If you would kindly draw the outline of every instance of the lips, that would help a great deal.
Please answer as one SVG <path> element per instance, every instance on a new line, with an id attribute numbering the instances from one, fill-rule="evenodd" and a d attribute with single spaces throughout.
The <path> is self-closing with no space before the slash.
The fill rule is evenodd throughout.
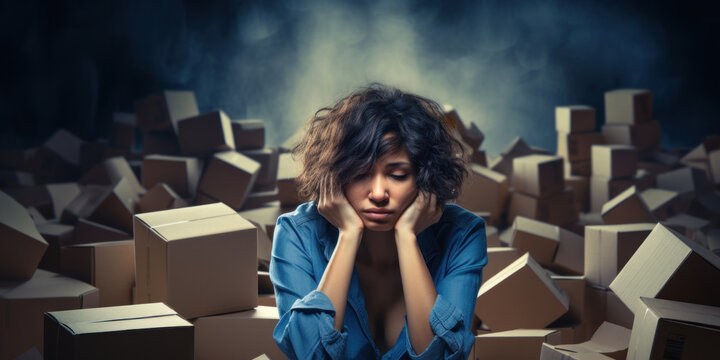
<path id="1" fill-rule="evenodd" d="M 364 214 L 368 219 L 376 221 L 380 221 L 385 220 L 391 216 L 393 212 L 393 211 L 385 209 L 380 209 L 374 208 L 372 209 L 368 209 L 363 211 Z"/>

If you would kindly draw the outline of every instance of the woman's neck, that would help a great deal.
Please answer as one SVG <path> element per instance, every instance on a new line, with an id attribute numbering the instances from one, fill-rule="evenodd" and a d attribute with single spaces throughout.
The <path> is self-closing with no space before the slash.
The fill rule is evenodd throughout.
<path id="1" fill-rule="evenodd" d="M 370 231 L 366 229 L 363 234 L 363 237 L 359 251 L 358 257 L 358 261 L 370 266 L 378 268 L 393 267 L 397 267 L 398 261 L 397 251 L 394 231 L 388 231 L 378 232 Z"/>

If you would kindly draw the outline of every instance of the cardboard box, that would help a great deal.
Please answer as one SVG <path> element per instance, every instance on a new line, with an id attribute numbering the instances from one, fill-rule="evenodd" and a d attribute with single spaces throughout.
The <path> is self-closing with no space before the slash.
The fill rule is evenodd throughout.
<path id="1" fill-rule="evenodd" d="M 262 306 L 277 307 L 276 302 L 276 298 L 274 294 L 259 294 L 258 297 L 258 306 Z"/>
<path id="2" fill-rule="evenodd" d="M 637 151 L 633 146 L 623 145 L 592 145 L 592 175 L 597 176 L 614 179 L 634 176 L 637 170 Z"/>
<path id="3" fill-rule="evenodd" d="M 6 189 L 16 187 L 28 187 L 36 185 L 35 184 L 34 174 L 25 171 L 13 170 L 0 170 L 0 188 Z"/>
<path id="4" fill-rule="evenodd" d="M 296 209 L 293 207 L 284 207 L 278 202 L 271 202 L 259 208 L 241 211 L 237 213 L 244 218 L 256 224 L 266 233 L 267 237 L 271 240 L 273 239 L 274 229 L 276 223 L 279 216 L 285 213 L 291 212 Z"/>
<path id="5" fill-rule="evenodd" d="M 711 192 L 711 193 L 702 194 L 696 197 L 691 204 L 688 213 L 694 216 L 704 218 L 710 221 L 710 226 L 715 228 L 720 227 L 720 193 Z"/>
<path id="6" fill-rule="evenodd" d="M 484 135 L 476 125 L 472 122 L 462 120 L 455 109 L 451 106 L 443 103 L 443 109 L 445 117 L 448 122 L 460 135 L 462 141 L 466 143 L 471 147 L 475 149 L 479 148 L 484 140 Z"/>
<path id="7" fill-rule="evenodd" d="M 0 359 L 14 359 L 32 346 L 43 350 L 43 312 L 98 307 L 98 290 L 90 285 L 83 282 L 40 269 L 38 269 L 29 281 L 9 280 L 0 281 L 0 315 Z"/>
<path id="8" fill-rule="evenodd" d="M 561 335 L 557 330 L 539 329 L 517 329 L 505 331 L 495 332 L 476 336 L 474 347 L 474 359 L 479 360 L 497 360 L 538 359 L 540 354 L 543 343 L 556 344 L 560 344 L 561 339 Z"/>
<path id="9" fill-rule="evenodd" d="M 219 151 L 232 150 L 236 149 L 229 117 L 221 110 L 211 112 L 182 119 L 177 122 L 177 134 L 181 152 L 184 155 L 201 155 L 210 154 Z"/>
<path id="10" fill-rule="evenodd" d="M 620 194 L 603 205 L 601 212 L 603 220 L 606 224 L 621 224 L 651 222 L 656 222 L 657 220 L 640 196 L 636 187 L 632 186 Z"/>
<path id="11" fill-rule="evenodd" d="M 513 263 L 481 285 L 475 307 L 475 313 L 492 331 L 501 331 L 522 328 L 543 328 L 567 312 L 569 305 L 567 295 L 556 285 L 545 271 L 526 253 Z M 526 301 L 530 297 L 534 301 Z"/>
<path id="12" fill-rule="evenodd" d="M 708 158 L 709 168 L 712 181 L 716 186 L 720 183 L 720 149 L 718 150 L 714 150 L 709 153 Z"/>
<path id="13" fill-rule="evenodd" d="M 673 191 L 654 188 L 650 188 L 640 192 L 640 197 L 654 216 L 660 220 L 664 220 L 678 213 L 679 197 L 679 193 Z"/>
<path id="14" fill-rule="evenodd" d="M 44 315 L 45 329 L 45 358 L 49 360 L 54 359 L 141 359 L 145 358 L 158 359 L 194 359 L 194 326 L 183 319 L 172 309 L 161 303 L 147 304 L 106 307 L 94 309 L 71 310 L 49 312 Z"/>
<path id="15" fill-rule="evenodd" d="M 508 178 L 504 175 L 479 165 L 471 164 L 469 175 L 464 182 L 460 193 L 456 201 L 457 204 L 471 211 L 488 211 L 491 215 L 489 223 L 494 225 L 498 224 L 501 215 L 504 211 L 507 199 L 509 182 Z"/>
<path id="16" fill-rule="evenodd" d="M 590 283 L 607 287 L 629 260 L 655 226 L 655 223 L 637 223 L 633 224 L 588 226 L 585 226 L 584 274 Z"/>
<path id="17" fill-rule="evenodd" d="M 77 279 L 92 285 L 99 289 L 99 306 L 103 307 L 107 306 L 128 305 L 132 304 L 131 289 L 134 283 L 135 268 L 134 257 L 134 243 L 132 239 L 122 241 L 115 241 L 73 245 L 60 248 L 60 273 L 67 276 Z"/>
<path id="18" fill-rule="evenodd" d="M 653 106 L 653 96 L 651 92 L 647 90 L 635 89 L 619 89 L 610 91 L 604 93 L 606 124 L 628 124 L 630 125 L 652 120 L 653 116 L 652 110 Z"/>
<path id="19" fill-rule="evenodd" d="M 482 283 L 486 282 L 493 276 L 515 261 L 521 256 L 521 252 L 516 248 L 500 247 L 487 247 L 488 264 L 483 269 L 483 274 Z"/>
<path id="20" fill-rule="evenodd" d="M 171 187 L 178 195 L 184 198 L 190 198 L 195 196 L 199 180 L 202 174 L 203 163 L 200 159 L 193 157 L 162 155 L 148 155 L 143 159 L 142 166 L 142 183 L 148 190 L 159 183 L 165 183 Z"/>
<path id="21" fill-rule="evenodd" d="M 612 323 L 622 326 L 629 329 L 633 328 L 634 315 L 631 309 L 630 309 L 618 298 L 616 294 L 609 290 L 607 290 L 605 294 L 606 295 L 605 304 L 605 320 Z"/>
<path id="22" fill-rule="evenodd" d="M 720 258 L 705 248 L 701 247 L 691 240 L 667 228 L 661 224 L 657 224 L 643 243 L 611 283 L 610 288 L 635 314 L 639 314 L 636 307 L 639 296 L 651 297 L 716 306 L 720 306 L 720 287 L 706 285 L 720 283 Z M 702 281 L 698 281 L 698 274 L 702 274 Z"/>
<path id="23" fill-rule="evenodd" d="M 578 211 L 586 212 L 590 212 L 590 178 L 581 176 L 571 175 L 565 177 L 564 181 L 566 186 L 572 188 L 573 192 L 573 197 L 575 201 L 576 207 Z"/>
<path id="24" fill-rule="evenodd" d="M 194 92 L 190 91 L 166 91 L 152 95 L 135 101 L 134 105 L 137 122 L 138 127 L 144 132 L 166 130 L 172 130 L 177 132 L 177 122 L 182 119 L 200 114 L 198 108 Z"/>
<path id="25" fill-rule="evenodd" d="M 694 148 L 683 156 L 681 160 L 682 163 L 695 162 L 707 162 L 709 153 L 717 149 L 720 149 L 720 136 L 716 135 L 710 135 L 705 138 L 698 146 Z"/>
<path id="26" fill-rule="evenodd" d="M 38 266 L 40 268 L 54 272 L 59 272 L 60 250 L 61 244 L 72 242 L 74 235 L 74 226 L 52 223 L 37 224 L 37 229 L 40 234 L 45 240 L 47 242 L 48 246 Z"/>
<path id="27" fill-rule="evenodd" d="M 678 192 L 681 197 L 687 204 L 698 195 L 709 192 L 711 188 L 704 171 L 690 167 L 682 167 L 656 176 L 657 188 Z"/>
<path id="28" fill-rule="evenodd" d="M 662 221 L 663 225 L 668 227 L 694 241 L 702 246 L 707 246 L 707 239 L 706 234 L 710 227 L 710 221 L 705 219 L 686 214 L 678 214 Z"/>
<path id="29" fill-rule="evenodd" d="M 302 200 L 299 195 L 297 185 L 295 182 L 295 178 L 301 173 L 302 167 L 302 163 L 293 159 L 292 153 L 284 153 L 279 154 L 278 163 L 278 175 L 277 179 L 278 195 L 280 202 L 283 206 L 289 206 L 301 204 Z"/>
<path id="30" fill-rule="evenodd" d="M 607 142 L 601 133 L 589 132 L 587 133 L 577 133 L 573 134 L 563 133 L 558 133 L 557 138 L 557 154 L 566 160 L 571 161 L 576 161 L 591 160 L 591 146 L 599 144 L 604 144 Z"/>
<path id="31" fill-rule="evenodd" d="M 513 170 L 513 159 L 517 157 L 534 154 L 531 148 L 521 137 L 517 137 L 510 143 L 500 155 L 489 163 L 489 168 L 494 171 L 502 174 L 508 177 L 512 176 Z"/>
<path id="32" fill-rule="evenodd" d="M 112 114 L 112 126 L 110 143 L 114 146 L 126 149 L 133 149 L 136 142 L 136 136 L 139 129 L 137 126 L 137 121 L 134 113 L 128 113 L 116 112 Z"/>
<path id="33" fill-rule="evenodd" d="M 605 321 L 597 330 L 590 340 L 579 344 L 572 344 L 554 345 L 549 343 L 543 344 L 540 357 L 541 360 L 584 359 L 615 359 L 620 360 L 626 358 L 631 335 L 631 330 Z M 580 353 L 588 356 L 578 356 Z"/>
<path id="34" fill-rule="evenodd" d="M 119 229 L 128 233 L 132 231 L 132 216 L 134 212 L 136 204 L 139 200 L 138 194 L 128 181 L 123 177 L 110 187 L 100 187 L 91 191 L 92 185 L 88 185 L 79 196 L 74 199 L 68 206 L 63 214 L 62 220 L 64 223 L 75 224 L 78 218 L 83 218 L 115 228 Z M 87 191 L 89 197 L 84 197 Z"/>
<path id="35" fill-rule="evenodd" d="M 582 275 L 584 270 L 584 239 L 583 237 L 563 228 L 558 228 L 558 235 L 559 243 L 558 248 L 550 268 L 562 274 L 577 275 Z"/>
<path id="36" fill-rule="evenodd" d="M 268 236 L 266 227 L 252 220 L 246 219 L 256 227 L 257 231 L 257 253 L 258 269 L 268 270 L 271 258 L 272 242 L 271 238 Z"/>
<path id="37" fill-rule="evenodd" d="M 490 225 L 486 225 L 485 229 L 486 231 L 486 243 L 488 248 L 493 247 L 500 247 L 504 245 L 499 241 L 499 232 L 497 227 Z"/>
<path id="38" fill-rule="evenodd" d="M 198 186 L 198 192 L 210 198 L 223 202 L 234 209 L 240 209 L 247 196 L 250 192 L 255 182 L 260 170 L 260 164 L 254 160 L 235 151 L 234 150 L 214 154 Z"/>
<path id="39" fill-rule="evenodd" d="M 273 338 L 273 331 L 279 319 L 277 307 L 259 306 L 254 309 L 246 311 L 215 316 L 201 317 L 195 321 L 195 349 L 197 358 L 210 360 L 215 359 L 249 359 L 266 353 L 272 360 L 286 359 L 286 357 L 277 346 Z"/>
<path id="40" fill-rule="evenodd" d="M 521 216 L 517 216 L 512 225 L 512 234 L 509 245 L 521 254 L 528 252 L 536 262 L 545 267 L 552 265 L 555 254 L 559 245 L 559 228 L 550 224 L 528 218 Z"/>
<path id="41" fill-rule="evenodd" d="M 231 126 L 236 149 L 241 150 L 263 148 L 265 145 L 265 125 L 262 119 L 247 119 L 245 120 L 231 120 Z"/>
<path id="42" fill-rule="evenodd" d="M 61 129 L 55 132 L 44 144 L 42 147 L 33 152 L 28 161 L 28 167 L 34 175 L 36 182 L 41 184 L 55 182 L 60 182 L 73 181 L 77 179 L 80 168 L 80 151 L 83 141 L 73 134 L 65 130 Z"/>
<path id="43" fill-rule="evenodd" d="M 68 183 L 59 183 L 47 184 L 45 187 L 51 199 L 53 210 L 53 214 L 52 218 L 60 218 L 63 211 L 72 200 L 82 191 L 82 187 L 77 183 L 72 182 Z"/>
<path id="44" fill-rule="evenodd" d="M 584 277 L 580 275 L 573 275 L 569 276 L 561 275 L 550 275 L 555 284 L 565 292 L 569 301 L 569 310 L 546 328 L 559 329 L 564 339 L 563 343 L 576 343 L 584 341 L 588 339 L 590 334 L 602 321 L 601 315 L 597 316 L 598 309 L 592 306 L 594 302 L 588 299 L 589 295 L 587 290 L 588 284 Z"/>
<path id="45" fill-rule="evenodd" d="M 180 146 L 176 135 L 174 131 L 149 131 L 143 133 L 143 143 L 142 148 L 144 154 L 164 154 L 173 155 L 180 154 Z"/>
<path id="46" fill-rule="evenodd" d="M 272 282 L 271 283 L 269 272 L 265 271 L 258 271 L 258 294 L 274 294 L 274 290 Z"/>
<path id="47" fill-rule="evenodd" d="M 67 246 L 81 244 L 127 240 L 132 238 L 131 234 L 90 220 L 79 218 L 75 226 L 74 236 L 71 241 L 61 243 L 60 246 Z"/>
<path id="48" fill-rule="evenodd" d="M 255 227 L 226 205 L 217 203 L 135 215 L 136 290 L 140 302 L 163 302 L 174 308 L 185 319 L 249 309 L 257 306 L 257 236 Z"/>
<path id="49" fill-rule="evenodd" d="M 261 164 L 260 171 L 259 171 L 253 191 L 265 191 L 274 189 L 277 185 L 278 171 L 278 158 L 279 154 L 277 148 L 265 148 L 261 149 L 247 150 L 240 152 L 244 155 L 256 161 Z"/>
<path id="50" fill-rule="evenodd" d="M 276 186 L 273 190 L 265 191 L 252 192 L 246 197 L 245 201 L 241 210 L 248 210 L 258 208 L 264 206 L 265 204 L 279 200 L 279 190 Z"/>
<path id="51" fill-rule="evenodd" d="M 0 279 L 27 279 L 32 277 L 48 246 L 47 242 L 38 231 L 34 223 L 23 206 L 0 190 L 0 212 L 2 216 L 0 220 L 0 257 Z"/>
<path id="52" fill-rule="evenodd" d="M 595 109 L 589 106 L 583 105 L 570 105 L 566 106 L 559 106 L 555 107 L 555 128 L 558 133 L 567 133 L 565 134 L 591 132 L 595 131 L 596 126 L 595 115 Z"/>
<path id="53" fill-rule="evenodd" d="M 52 204 L 52 201 L 45 187 L 41 185 L 35 186 L 24 188 L 9 188 L 4 190 L 6 194 L 13 198 L 13 199 L 26 208 L 32 207 L 36 209 L 46 218 L 53 218 L 54 216 Z"/>
<path id="54" fill-rule="evenodd" d="M 635 186 L 641 191 L 640 186 L 638 186 L 638 177 L 630 177 L 615 179 L 608 178 L 597 176 L 592 176 L 590 179 L 590 211 L 599 213 L 602 209 L 602 206 L 607 202 L 629 188 Z"/>
<path id="55" fill-rule="evenodd" d="M 720 308 L 695 304 L 641 297 L 637 303 L 644 316 L 637 316 L 633 326 L 627 359 L 633 360 L 638 359 L 706 359 L 713 358 L 717 352 L 717 347 L 720 340 Z"/>
<path id="56" fill-rule="evenodd" d="M 512 185 L 515 191 L 521 192 L 536 197 L 544 197 L 560 194 L 565 188 L 563 173 L 563 162 L 560 157 L 544 155 L 528 155 L 515 158 L 513 161 L 513 168 Z"/>
<path id="57" fill-rule="evenodd" d="M 514 220 L 516 216 L 523 216 L 556 225 L 564 226 L 575 222 L 578 218 L 578 213 L 574 199 L 574 191 L 570 188 L 566 188 L 563 192 L 557 195 L 540 198 L 531 196 L 518 192 L 513 192 L 511 196 L 507 219 L 509 223 Z"/>
<path id="58" fill-rule="evenodd" d="M 655 120 L 644 122 L 633 125 L 619 124 L 607 124 L 602 127 L 602 135 L 606 143 L 611 144 L 616 144 L 633 145 L 638 151 L 642 152 L 659 148 L 662 136 L 660 123 Z"/>
<path id="59" fill-rule="evenodd" d="M 165 183 L 157 183 L 143 196 L 142 196 L 137 204 L 137 212 L 140 213 L 158 211 L 183 207 L 188 206 L 188 204 Z"/>
<path id="60" fill-rule="evenodd" d="M 145 194 L 146 190 L 140 183 L 131 168 L 127 160 L 123 157 L 112 157 L 97 165 L 83 175 L 79 182 L 82 185 L 92 184 L 105 185 L 112 185 L 119 181 L 120 179 L 125 178 L 129 185 L 137 195 Z"/>

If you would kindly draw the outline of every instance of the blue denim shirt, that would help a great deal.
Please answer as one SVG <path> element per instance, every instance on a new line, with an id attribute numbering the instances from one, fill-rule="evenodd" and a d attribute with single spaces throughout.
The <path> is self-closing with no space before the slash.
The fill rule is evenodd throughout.
<path id="1" fill-rule="evenodd" d="M 487 261 L 485 223 L 483 219 L 456 205 L 446 205 L 441 219 L 418 235 L 417 240 L 438 294 L 429 318 L 430 326 L 436 337 L 420 355 L 413 351 L 407 332 L 407 321 L 394 346 L 386 354 L 380 354 L 370 333 L 364 298 L 356 272 L 353 273 L 347 297 L 348 302 L 342 332 L 333 327 L 335 311 L 328 297 L 316 289 L 337 243 L 338 230 L 319 214 L 314 202 L 301 204 L 294 212 L 279 216 L 275 229 L 270 270 L 270 276 L 274 286 L 280 318 L 273 335 L 280 349 L 292 359 L 454 359 L 466 360 L 475 340 L 470 328 L 483 268 Z"/>

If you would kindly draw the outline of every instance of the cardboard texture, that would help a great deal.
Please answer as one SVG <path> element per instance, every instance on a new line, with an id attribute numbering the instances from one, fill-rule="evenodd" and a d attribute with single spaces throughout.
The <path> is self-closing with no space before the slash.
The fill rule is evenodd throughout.
<path id="1" fill-rule="evenodd" d="M 636 224 L 585 226 L 584 274 L 590 283 L 607 287 L 613 280 L 654 228 L 655 223 L 637 223 Z"/>
<path id="2" fill-rule="evenodd" d="M 242 151 L 242 154 L 256 161 L 261 164 L 260 170 L 257 177 L 254 189 L 253 191 L 266 190 L 275 188 L 277 184 L 278 172 L 278 158 L 279 154 L 277 148 L 264 148 L 262 149 L 248 150 Z"/>
<path id="3" fill-rule="evenodd" d="M 616 294 L 609 290 L 605 291 L 605 315 L 604 319 L 609 322 L 616 324 L 629 329 L 633 328 L 634 316 L 632 311 L 618 298 Z"/>
<path id="4" fill-rule="evenodd" d="M 61 244 L 71 243 L 74 236 L 74 227 L 69 225 L 50 223 L 37 224 L 37 230 L 43 238 L 47 242 L 48 246 L 38 266 L 40 268 L 54 272 L 59 272 L 60 250 Z"/>
<path id="5" fill-rule="evenodd" d="M 61 129 L 55 132 L 43 145 L 42 147 L 33 152 L 28 161 L 28 167 L 34 175 L 36 181 L 41 184 L 45 183 L 75 181 L 77 177 L 80 169 L 80 151 L 83 142 L 75 135 L 65 130 Z"/>
<path id="6" fill-rule="evenodd" d="M 528 252 L 536 262 L 543 266 L 551 266 L 556 252 L 559 245 L 559 231 L 558 227 L 543 222 L 520 216 L 517 216 L 512 225 L 512 234 L 509 245 L 521 254 Z"/>
<path id="7" fill-rule="evenodd" d="M 628 124 L 630 125 L 652 120 L 653 116 L 652 110 L 653 108 L 653 96 L 651 92 L 647 90 L 637 89 L 619 89 L 610 91 L 604 93 L 606 124 Z"/>
<path id="8" fill-rule="evenodd" d="M 708 160 L 708 153 L 719 148 L 720 148 L 720 136 L 716 135 L 710 135 L 705 138 L 699 145 L 684 155 L 681 160 L 683 163 L 699 161 L 703 162 Z"/>
<path id="9" fill-rule="evenodd" d="M 603 134 L 593 132 L 569 134 L 559 132 L 557 136 L 557 154 L 565 159 L 569 161 L 576 161 L 591 160 L 591 148 L 593 145 L 609 143 L 603 136 Z"/>
<path id="10" fill-rule="evenodd" d="M 274 360 L 285 359 L 287 358 L 276 345 L 272 335 L 279 318 L 278 310 L 274 307 L 259 306 L 254 309 L 246 311 L 215 316 L 201 317 L 195 321 L 195 351 L 198 359 L 249 359 L 264 354 Z"/>
<path id="11" fill-rule="evenodd" d="M 455 109 L 451 106 L 443 103 L 443 109 L 445 117 L 448 121 L 456 130 L 459 134 L 462 141 L 469 145 L 470 147 L 475 149 L 479 148 L 484 140 L 484 135 L 476 125 L 472 122 L 462 120 Z"/>
<path id="12" fill-rule="evenodd" d="M 711 187 L 704 172 L 701 170 L 689 167 L 682 167 L 656 176 L 657 188 L 678 192 L 680 197 L 685 203 L 689 203 L 696 196 L 710 191 Z"/>
<path id="13" fill-rule="evenodd" d="M 79 244 L 84 244 L 100 242 L 104 242 L 117 241 L 131 239 L 132 237 L 129 233 L 95 222 L 85 219 L 79 219 L 75 227 L 74 235 L 71 241 L 59 244 L 62 246 L 67 246 Z"/>
<path id="14" fill-rule="evenodd" d="M 135 205 L 139 199 L 137 194 L 125 178 L 121 178 L 115 185 L 109 187 L 98 185 L 89 185 L 85 187 L 81 193 L 70 202 L 62 214 L 61 221 L 67 224 L 75 224 L 79 218 L 85 218 L 94 221 L 129 232 L 132 228 L 132 215 L 135 209 Z"/>
<path id="15" fill-rule="evenodd" d="M 178 140 L 174 131 L 148 131 L 143 133 L 143 144 L 142 146 L 144 154 L 157 154 L 180 155 L 180 148 Z"/>
<path id="16" fill-rule="evenodd" d="M 134 147 L 136 140 L 137 121 L 134 113 L 129 113 L 115 112 L 112 116 L 112 123 L 110 143 L 115 146 L 127 149 L 131 149 Z"/>
<path id="17" fill-rule="evenodd" d="M 570 188 L 566 188 L 564 191 L 557 195 L 540 198 L 528 195 L 518 192 L 512 192 L 507 218 L 508 222 L 512 222 L 518 216 L 523 216 L 556 225 L 565 226 L 578 220 L 578 213 L 574 199 L 574 191 Z"/>
<path id="18" fill-rule="evenodd" d="M 54 216 L 52 200 L 45 186 L 40 185 L 24 188 L 14 188 L 4 189 L 5 193 L 11 197 L 25 208 L 29 208 L 32 207 L 39 211 L 45 218 L 53 218 Z"/>
<path id="19" fill-rule="evenodd" d="M 650 222 L 656 222 L 657 220 L 640 196 L 636 187 L 632 186 L 620 194 L 603 205 L 601 212 L 602 218 L 606 224 L 620 224 Z"/>
<path id="20" fill-rule="evenodd" d="M 272 202 L 279 200 L 279 191 L 277 185 L 275 188 L 269 191 L 251 192 L 246 198 L 243 204 L 242 210 L 247 210 L 256 208 L 261 207 L 266 204 Z"/>
<path id="21" fill-rule="evenodd" d="M 591 152 L 592 175 L 613 179 L 634 176 L 637 170 L 637 151 L 633 146 L 625 145 L 592 145 Z"/>
<path id="22" fill-rule="evenodd" d="M 38 231 L 33 221 L 24 207 L 5 193 L 0 191 L 0 232 L 0 275 L 0 279 L 28 279 L 32 277 L 48 246 L 47 242 Z"/>
<path id="23" fill-rule="evenodd" d="M 269 269 L 269 265 L 271 258 L 272 243 L 271 239 L 268 235 L 265 225 L 262 225 L 252 220 L 246 219 L 256 227 L 257 231 L 257 254 L 258 268 Z"/>
<path id="24" fill-rule="evenodd" d="M 486 231 L 486 243 L 488 248 L 493 247 L 500 247 L 504 245 L 499 241 L 499 235 L 498 228 L 494 226 L 490 225 L 486 225 L 485 229 Z"/>
<path id="25" fill-rule="evenodd" d="M 131 291 L 135 279 L 134 244 L 133 239 L 123 241 L 116 241 L 74 245 L 61 248 L 60 253 L 60 272 L 64 275 L 77 279 L 95 286 L 99 291 L 99 306 L 103 307 L 107 306 L 128 305 L 132 304 Z"/>
<path id="26" fill-rule="evenodd" d="M 482 285 L 479 292 L 475 308 L 475 315 L 493 331 L 501 331 L 522 328 L 543 328 L 568 311 L 569 303 L 567 296 L 552 280 L 539 264 L 526 253 Z M 531 297 L 533 301 L 525 301 Z"/>
<path id="27" fill-rule="evenodd" d="M 679 213 L 679 193 L 673 191 L 653 188 L 647 189 L 640 192 L 640 197 L 653 215 L 660 220 L 664 220 Z"/>
<path id="28" fill-rule="evenodd" d="M 503 174 L 508 177 L 512 176 L 513 168 L 513 159 L 517 157 L 534 154 L 531 148 L 521 137 L 517 137 L 510 143 L 500 155 L 489 163 L 489 168 L 494 171 Z"/>
<path id="29" fill-rule="evenodd" d="M 585 241 L 583 237 L 563 228 L 558 228 L 558 235 L 559 243 L 558 248 L 550 268 L 564 274 L 579 275 L 583 274 L 584 268 L 584 245 Z"/>
<path id="30" fill-rule="evenodd" d="M 552 323 L 545 328 L 559 329 L 564 340 L 562 343 L 575 343 L 587 340 L 590 334 L 602 321 L 602 316 L 597 314 L 598 310 L 594 302 L 589 299 L 588 284 L 583 275 L 573 275 L 569 276 L 561 275 L 551 275 L 551 279 L 554 281 L 556 285 L 564 291 L 568 298 L 569 306 L 568 311 Z"/>
<path id="31" fill-rule="evenodd" d="M 652 231 L 611 283 L 609 288 L 638 316 L 637 302 L 639 297 L 653 297 L 671 300 L 689 302 L 714 306 L 720 306 L 720 288 L 716 286 L 707 286 L 707 284 L 720 284 L 720 258 L 705 248 L 660 224 L 656 224 Z M 697 274 L 703 274 L 703 281 L 698 281 Z"/>
<path id="32" fill-rule="evenodd" d="M 194 327 L 166 305 L 161 303 L 106 307 L 94 309 L 71 310 L 49 312 L 44 315 L 45 329 L 45 359 L 174 359 L 194 360 Z"/>
<path id="33" fill-rule="evenodd" d="M 565 357 L 566 354 L 596 354 L 618 360 L 624 360 L 627 354 L 629 344 L 632 330 L 604 321 L 593 335 L 591 339 L 585 342 L 577 344 L 571 344 L 555 345 L 548 343 L 541 351 L 540 360 L 569 359 L 595 359 L 595 357 Z"/>
<path id="34" fill-rule="evenodd" d="M 508 194 L 509 180 L 507 176 L 476 164 L 471 164 L 469 175 L 464 182 L 460 193 L 456 201 L 457 204 L 471 211 L 488 211 L 491 215 L 489 223 L 497 226 L 504 209 Z"/>
<path id="35" fill-rule="evenodd" d="M 590 211 L 599 213 L 601 211 L 604 204 L 624 191 L 632 186 L 637 186 L 641 192 L 640 186 L 638 186 L 638 179 L 635 177 L 629 177 L 616 179 L 612 179 L 598 176 L 592 176 L 590 179 Z"/>
<path id="36" fill-rule="evenodd" d="M 720 308 L 687 303 L 641 297 L 638 302 L 641 316 L 637 316 L 633 326 L 627 359 L 631 360 L 648 359 L 707 359 L 714 358 L 717 354 L 717 347 L 720 340 Z"/>
<path id="37" fill-rule="evenodd" d="M 240 209 L 247 196 L 250 192 L 260 171 L 260 164 L 254 160 L 235 151 L 227 151 L 214 154 L 202 178 L 198 187 L 198 192 L 210 198 L 223 202 L 234 209 Z"/>
<path id="38" fill-rule="evenodd" d="M 678 214 L 661 222 L 666 226 L 694 241 L 702 246 L 705 246 L 707 242 L 707 236 L 705 235 L 708 231 L 710 227 L 710 221 L 686 214 Z"/>
<path id="39" fill-rule="evenodd" d="M 555 128 L 558 133 L 565 133 L 569 134 L 574 133 L 582 133 L 595 131 L 596 126 L 595 115 L 595 109 L 589 106 L 583 105 L 569 105 L 567 106 L 559 106 L 555 107 Z"/>
<path id="40" fill-rule="evenodd" d="M 253 308 L 257 305 L 257 229 L 223 203 L 204 205 L 135 215 L 136 294 L 139 302 L 165 302 L 186 319 Z"/>
<path id="41" fill-rule="evenodd" d="M 572 175 L 565 177 L 564 181 L 566 186 L 572 188 L 573 192 L 573 197 L 575 201 L 576 207 L 579 211 L 586 212 L 590 212 L 590 179 L 587 177 Z"/>
<path id="42" fill-rule="evenodd" d="M 483 273 L 482 284 L 487 281 L 493 276 L 518 259 L 523 254 L 517 250 L 519 249 L 503 247 L 487 247 L 488 263 L 483 269 Z"/>
<path id="43" fill-rule="evenodd" d="M 71 201 L 82 191 L 82 187 L 77 183 L 72 182 L 68 183 L 59 183 L 47 184 L 45 187 L 49 195 L 52 202 L 53 210 L 52 218 L 60 218 L 64 210 Z"/>
<path id="44" fill-rule="evenodd" d="M 106 185 L 113 185 L 123 178 L 127 181 L 130 187 L 139 195 L 144 194 L 146 190 L 140 183 L 131 168 L 127 160 L 123 157 L 113 157 L 103 161 L 84 174 L 79 183 L 83 185 L 91 184 Z"/>
<path id="45" fill-rule="evenodd" d="M 177 122 L 177 132 L 181 153 L 184 155 L 201 155 L 210 154 L 218 151 L 235 150 L 235 144 L 229 117 L 221 110 L 211 112 L 182 119 Z"/>
<path id="46" fill-rule="evenodd" d="M 499 360 L 538 359 L 540 354 L 543 343 L 555 344 L 559 344 L 561 339 L 560 333 L 556 330 L 540 329 L 517 329 L 505 331 L 496 332 L 475 336 L 474 353 L 474 359 L 481 360 Z"/>
<path id="47" fill-rule="evenodd" d="M 265 306 L 276 307 L 276 299 L 274 294 L 259 294 L 258 297 L 258 306 Z"/>
<path id="48" fill-rule="evenodd" d="M 197 115 L 199 114 L 198 107 L 194 93 L 191 91 L 164 91 L 135 101 L 134 105 L 137 122 L 138 127 L 144 132 L 166 130 L 172 130 L 177 132 L 177 122 L 181 119 Z"/>
<path id="49" fill-rule="evenodd" d="M 587 177 L 591 176 L 592 173 L 591 160 L 578 160 L 576 161 L 564 161 L 564 175 L 566 178 L 573 175 Z"/>
<path id="50" fill-rule="evenodd" d="M 562 192 L 565 188 L 563 176 L 563 163 L 560 157 L 544 155 L 528 155 L 513 159 L 513 168 L 512 185 L 515 191 L 521 192 L 536 197 L 543 197 L 556 195 Z"/>
<path id="51" fill-rule="evenodd" d="M 263 121 L 258 119 L 248 119 L 244 120 L 231 120 L 231 126 L 236 149 L 241 150 L 263 148 L 265 145 L 265 126 Z"/>
<path id="52" fill-rule="evenodd" d="M 145 195 L 141 197 L 137 204 L 136 209 L 138 213 L 158 211 L 183 207 L 189 206 L 185 200 L 184 200 L 177 194 L 166 183 L 158 183 L 151 188 Z"/>
<path id="53" fill-rule="evenodd" d="M 265 233 L 269 239 L 273 239 L 274 228 L 279 216 L 285 213 L 294 211 L 295 207 L 284 207 L 278 202 L 270 202 L 259 208 L 247 210 L 245 210 L 238 212 L 242 217 L 258 225 Z"/>
<path id="54" fill-rule="evenodd" d="M 606 143 L 611 144 L 616 144 L 633 145 L 637 150 L 642 152 L 655 149 L 660 146 L 662 135 L 661 127 L 658 121 L 654 120 L 633 125 L 617 124 L 605 124 L 602 128 L 602 135 Z"/>
<path id="55" fill-rule="evenodd" d="M 284 153 L 279 154 L 278 163 L 278 174 L 277 179 L 278 195 L 280 202 L 284 206 L 299 205 L 302 201 L 299 196 L 297 186 L 294 180 L 300 173 L 302 169 L 302 163 L 293 159 L 292 153 Z"/>
<path id="56" fill-rule="evenodd" d="M 98 290 L 90 285 L 58 274 L 38 269 L 31 279 L 25 281 L 11 280 L 0 280 L 0 314 L 0 359 L 14 359 L 31 347 L 43 350 L 43 312 L 98 307 Z"/>
<path id="57" fill-rule="evenodd" d="M 149 189 L 160 183 L 165 183 L 169 186 L 180 196 L 184 198 L 195 197 L 197 188 L 202 172 L 202 161 L 194 157 L 162 155 L 146 155 L 142 163 L 142 182 L 143 186 Z"/>

